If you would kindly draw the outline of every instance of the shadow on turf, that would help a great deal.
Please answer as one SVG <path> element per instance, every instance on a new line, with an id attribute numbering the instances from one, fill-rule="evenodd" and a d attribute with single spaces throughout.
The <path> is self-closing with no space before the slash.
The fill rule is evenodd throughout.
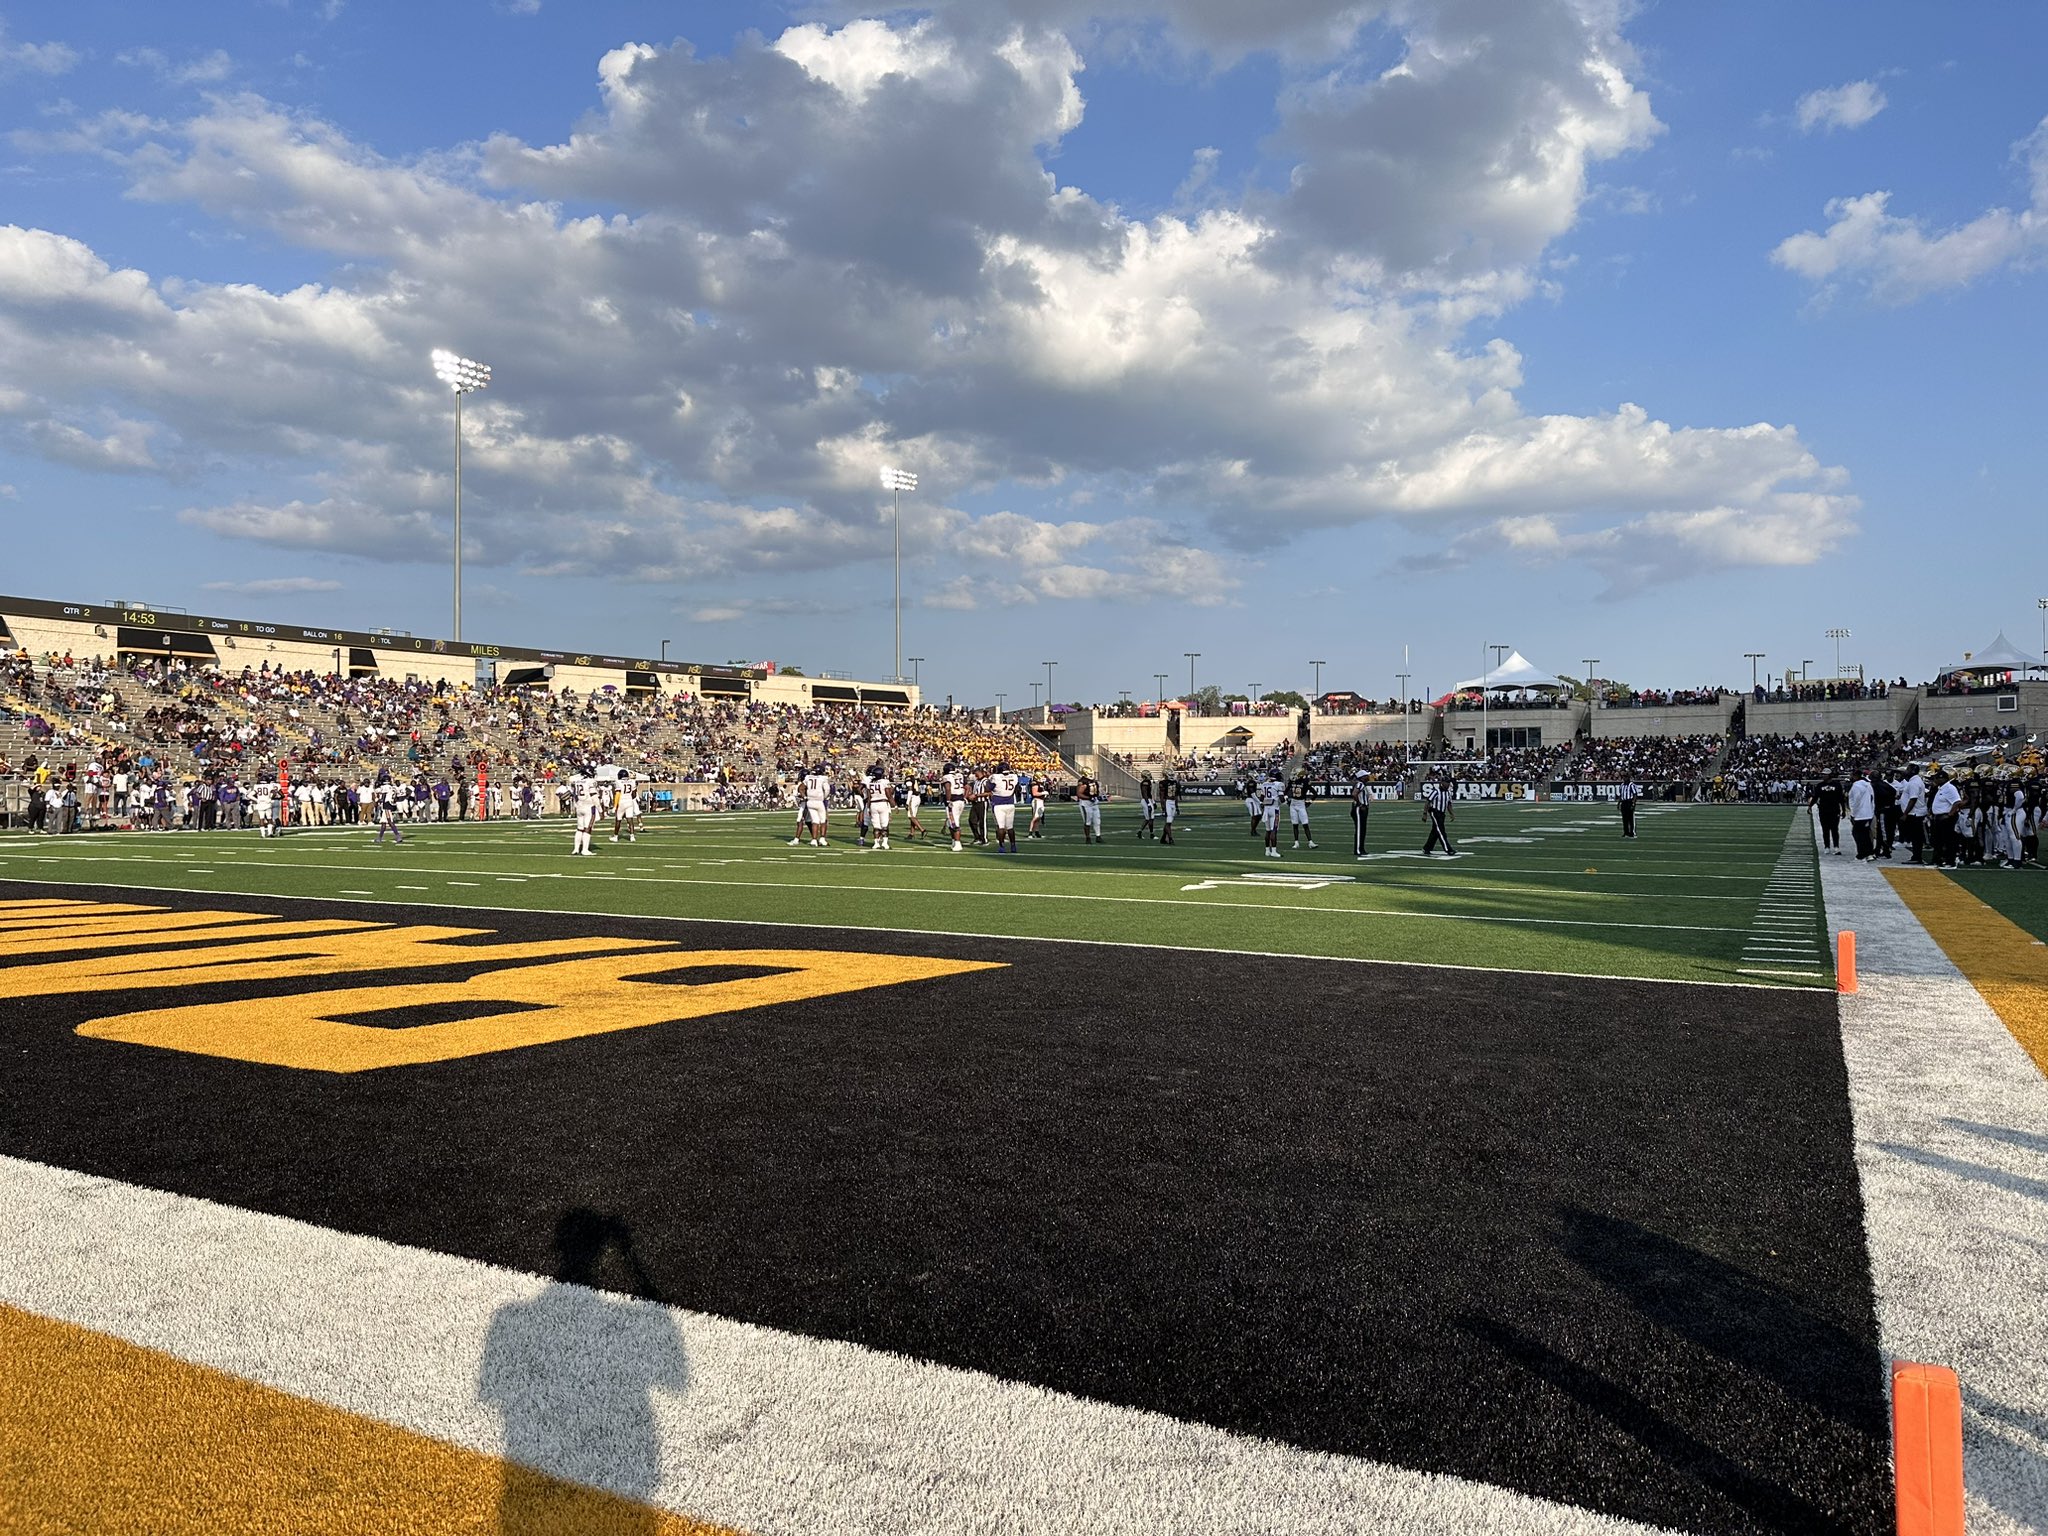
<path id="1" fill-rule="evenodd" d="M 478 1386 L 480 1399 L 496 1407 L 504 1423 L 505 1479 L 499 1508 L 501 1536 L 534 1536 L 571 1531 L 587 1536 L 652 1536 L 658 1516 L 630 1500 L 646 1500 L 658 1490 L 661 1477 L 661 1442 L 651 1394 L 657 1389 L 678 1394 L 688 1386 L 688 1365 L 681 1334 L 641 1262 L 627 1223 L 579 1206 L 560 1217 L 554 1239 L 557 1263 L 554 1281 L 533 1298 L 501 1306 L 489 1327 Z M 593 1488 L 606 1489 L 620 1498 L 591 1494 Z"/>
<path id="2" fill-rule="evenodd" d="M 1699 1529 L 1854 1534 L 1877 1530 L 1885 1514 L 1882 1484 L 1865 1475 L 1883 1467 L 1886 1445 L 1880 1358 L 1874 1345 L 1814 1311 L 1790 1291 L 1630 1221 L 1576 1208 L 1564 1210 L 1563 1248 L 1568 1257 L 1669 1338 L 1683 1342 L 1652 1360 L 1584 1363 L 1509 1323 L 1468 1313 L 1459 1321 L 1468 1332 L 1597 1417 L 1702 1491 L 1692 1508 L 1645 1511 L 1647 1517 Z M 1744 1412 L 1758 1396 L 1792 1398 L 1808 1406 L 1805 1429 L 1788 1444 L 1783 1417 Z"/>

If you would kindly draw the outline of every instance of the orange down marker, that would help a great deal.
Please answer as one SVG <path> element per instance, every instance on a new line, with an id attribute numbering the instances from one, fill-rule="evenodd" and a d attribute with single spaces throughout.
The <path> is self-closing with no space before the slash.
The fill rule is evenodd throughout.
<path id="1" fill-rule="evenodd" d="M 1852 994 L 1857 992 L 1855 936 L 1854 931 L 1845 929 L 1838 932 L 1836 961 L 1838 994 Z"/>
<path id="2" fill-rule="evenodd" d="M 1892 1374 L 1897 1525 L 1898 1536 L 1965 1536 L 1962 1459 L 1962 1416 L 1959 1383 L 1955 1373 L 1946 1367 L 1895 1361 Z"/>

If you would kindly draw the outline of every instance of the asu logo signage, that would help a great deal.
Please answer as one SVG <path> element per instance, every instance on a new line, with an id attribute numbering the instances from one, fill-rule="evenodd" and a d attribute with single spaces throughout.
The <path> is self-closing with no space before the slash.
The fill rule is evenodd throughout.
<path id="1" fill-rule="evenodd" d="M 300 1070 L 345 1073 L 432 1063 L 1002 967 L 993 962 L 813 949 L 687 949 L 660 939 L 595 935 L 493 943 L 488 929 L 341 920 L 287 920 L 239 911 L 170 910 L 142 905 L 53 900 L 0 902 L 0 960 L 0 999 L 19 1000 L 98 993 L 163 993 L 146 1008 L 125 1007 L 77 1025 L 80 1036 Z M 179 992 L 263 983 L 256 995 L 182 1002 Z M 278 980 L 308 984 L 279 992 Z"/>

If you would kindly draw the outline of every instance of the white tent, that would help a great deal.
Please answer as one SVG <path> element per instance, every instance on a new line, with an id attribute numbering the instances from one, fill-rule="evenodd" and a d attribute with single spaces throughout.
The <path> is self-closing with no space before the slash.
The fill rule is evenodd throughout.
<path id="1" fill-rule="evenodd" d="M 1454 692 L 1462 692 L 1482 690 L 1491 691 L 1513 689 L 1561 689 L 1567 686 L 1560 678 L 1540 671 L 1515 650 L 1503 661 L 1483 676 L 1455 684 Z"/>
<path id="2" fill-rule="evenodd" d="M 2002 631 L 1990 645 L 1972 653 L 1965 659 L 1943 668 L 1940 675 L 1944 677 L 1959 673 L 1972 673 L 2038 670 L 2043 668 L 2043 659 L 2019 651 Z"/>

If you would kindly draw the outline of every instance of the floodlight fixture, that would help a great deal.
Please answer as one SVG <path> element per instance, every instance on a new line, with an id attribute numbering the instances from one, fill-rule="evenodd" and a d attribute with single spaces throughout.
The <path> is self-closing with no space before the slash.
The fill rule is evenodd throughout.
<path id="1" fill-rule="evenodd" d="M 454 517 L 453 556 L 453 639 L 459 642 L 462 637 L 461 603 L 462 589 L 461 481 L 462 403 L 464 395 L 488 388 L 492 371 L 490 366 L 445 349 L 434 349 L 430 359 L 436 376 L 451 389 L 455 398 Z"/>
<path id="2" fill-rule="evenodd" d="M 895 641 L 895 662 L 892 676 L 901 683 L 903 660 L 901 584 L 900 495 L 903 491 L 916 491 L 918 478 L 915 473 L 890 466 L 883 466 L 880 471 L 880 485 L 892 493 L 893 598 Z"/>

